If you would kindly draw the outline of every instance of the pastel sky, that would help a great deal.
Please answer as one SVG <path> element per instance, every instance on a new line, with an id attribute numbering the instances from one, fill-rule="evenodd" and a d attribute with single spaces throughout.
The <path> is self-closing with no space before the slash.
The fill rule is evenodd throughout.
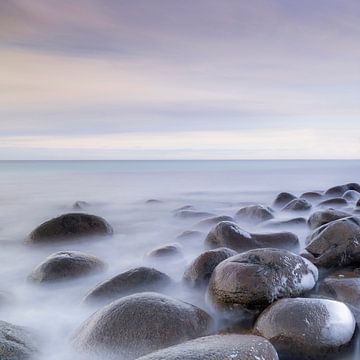
<path id="1" fill-rule="evenodd" d="M 267 159 L 360 158 L 360 0 L 138 0 L 2 0 L 0 4 L 0 159 Z"/>

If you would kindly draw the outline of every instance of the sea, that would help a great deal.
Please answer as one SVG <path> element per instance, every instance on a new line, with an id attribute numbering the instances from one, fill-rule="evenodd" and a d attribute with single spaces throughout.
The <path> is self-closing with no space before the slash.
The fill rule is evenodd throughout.
<path id="1" fill-rule="evenodd" d="M 148 265 L 147 253 L 158 246 L 174 243 L 178 243 L 185 255 L 177 261 L 154 264 L 180 284 L 185 266 L 205 249 L 203 240 L 180 240 L 176 237 L 186 230 L 198 230 L 203 232 L 205 237 L 209 229 L 198 229 L 199 219 L 182 219 L 174 216 L 174 210 L 189 205 L 200 211 L 221 215 L 233 215 L 243 206 L 251 203 L 270 205 L 279 192 L 286 191 L 299 195 L 305 191 L 324 190 L 332 186 L 349 182 L 360 182 L 360 160 L 331 160 L 217 161 L 170 161 L 0 161 L 0 320 L 31 328 L 37 335 L 41 344 L 40 360 L 71 360 L 84 359 L 69 346 L 72 335 L 85 319 L 96 310 L 83 304 L 83 298 L 97 284 L 133 267 Z M 39 224 L 61 214 L 74 212 L 73 205 L 77 201 L 85 201 L 88 205 L 83 211 L 104 217 L 113 227 L 114 235 L 109 238 L 86 242 L 80 242 L 32 247 L 26 243 L 27 236 Z M 95 255 L 107 263 L 106 272 L 71 281 L 47 285 L 34 284 L 27 279 L 33 268 L 51 254 L 61 250 L 76 250 Z M 179 285 L 170 295 L 194 304 L 208 310 L 207 305 L 200 296 Z M 356 349 L 351 355 L 339 355 L 338 359 L 358 359 L 360 352 Z M 307 232 L 299 231 L 300 240 L 304 243 Z"/>

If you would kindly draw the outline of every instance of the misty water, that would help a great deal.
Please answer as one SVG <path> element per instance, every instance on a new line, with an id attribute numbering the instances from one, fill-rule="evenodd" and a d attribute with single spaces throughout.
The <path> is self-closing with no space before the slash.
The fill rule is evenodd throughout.
<path id="1" fill-rule="evenodd" d="M 196 229 L 204 232 L 204 237 L 209 228 L 197 228 L 198 219 L 181 219 L 174 217 L 174 210 L 185 205 L 192 205 L 198 210 L 220 215 L 233 215 L 241 206 L 250 202 L 270 205 L 277 193 L 287 191 L 299 195 L 303 192 L 313 190 L 324 190 L 331 186 L 343 183 L 358 181 L 360 177 L 360 161 L 101 161 L 43 162 L 0 162 L 0 260 L 1 266 L 0 291 L 4 299 L 0 306 L 0 320 L 32 328 L 38 336 L 42 353 L 39 359 L 55 360 L 82 359 L 69 345 L 71 335 L 87 317 L 97 309 L 82 303 L 84 296 L 98 283 L 133 267 L 144 265 L 152 265 L 180 282 L 185 266 L 205 249 L 203 240 L 176 240 L 177 236 L 185 230 Z M 94 239 L 90 241 L 34 247 L 25 243 L 26 236 L 38 225 L 46 220 L 61 214 L 74 211 L 71 206 L 78 200 L 87 201 L 90 205 L 85 211 L 103 217 L 114 227 L 114 236 L 107 238 Z M 76 250 L 95 255 L 107 263 L 105 272 L 75 280 L 49 285 L 39 285 L 29 282 L 27 278 L 34 267 L 50 254 L 61 250 Z M 155 247 L 174 242 L 180 243 L 185 257 L 169 262 L 150 263 L 144 255 Z M 170 291 L 170 295 L 194 304 L 210 311 L 199 293 L 187 289 L 179 284 Z M 294 229 L 303 243 L 308 231 Z M 358 352 L 346 358 L 358 359 Z M 160 201 L 148 203 L 149 198 Z M 246 230 L 255 230 L 249 226 Z"/>

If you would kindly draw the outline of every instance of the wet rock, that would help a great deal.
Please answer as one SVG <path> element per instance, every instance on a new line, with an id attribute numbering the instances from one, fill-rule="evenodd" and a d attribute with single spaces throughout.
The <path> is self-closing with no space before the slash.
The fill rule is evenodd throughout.
<path id="1" fill-rule="evenodd" d="M 335 208 L 339 207 L 343 207 L 349 204 L 347 202 L 344 198 L 332 198 L 323 201 L 316 205 L 319 207 L 335 207 Z"/>
<path id="2" fill-rule="evenodd" d="M 295 199 L 282 208 L 282 211 L 306 211 L 310 210 L 312 206 L 310 202 L 304 199 Z"/>
<path id="3" fill-rule="evenodd" d="M 153 268 L 145 267 L 139 267 L 125 272 L 118 275 L 98 285 L 85 297 L 84 301 L 88 303 L 107 303 L 125 296 L 139 292 L 152 291 L 160 291 L 165 289 L 172 284 L 172 280 L 165 274 Z"/>
<path id="4" fill-rule="evenodd" d="M 183 277 L 184 282 L 188 284 L 193 287 L 199 287 L 207 285 L 213 271 L 218 264 L 224 260 L 228 258 L 237 254 L 236 252 L 230 249 L 226 248 L 217 248 L 219 249 L 211 250 L 207 251 L 198 256 L 195 260 L 192 261 L 185 271 Z"/>
<path id="5" fill-rule="evenodd" d="M 307 224 L 306 218 L 300 217 L 290 219 L 282 220 L 273 219 L 263 223 L 261 226 L 263 228 L 271 228 L 280 229 L 278 228 L 286 229 L 290 229 L 295 227 L 304 226 Z"/>
<path id="6" fill-rule="evenodd" d="M 360 208 L 360 199 L 359 199 L 356 204 L 356 207 Z"/>
<path id="7" fill-rule="evenodd" d="M 303 256 L 305 257 L 318 266 L 327 268 L 336 267 L 340 267 L 355 264 L 360 261 L 360 220 L 354 216 L 333 221 L 318 228 L 312 233 L 309 239 L 309 243 L 306 247 Z"/>
<path id="8" fill-rule="evenodd" d="M 103 270 L 105 265 L 101 260 L 96 257 L 76 251 L 63 251 L 52 254 L 48 257 L 34 269 L 29 278 L 32 281 L 41 283 L 44 282 L 49 282 L 73 279 Z"/>
<path id="9" fill-rule="evenodd" d="M 327 210 L 317 211 L 312 214 L 309 218 L 308 220 L 308 224 L 311 229 L 315 229 L 323 225 L 342 218 L 348 217 L 351 215 L 350 214 L 343 211 L 333 209 L 329 209 Z"/>
<path id="10" fill-rule="evenodd" d="M 154 249 L 149 252 L 146 256 L 147 258 L 152 259 L 163 259 L 171 257 L 172 258 L 174 257 L 181 258 L 183 257 L 183 253 L 181 249 L 181 246 L 177 244 L 166 244 L 168 245 L 161 246 Z"/>
<path id="11" fill-rule="evenodd" d="M 237 212 L 235 216 L 237 221 L 244 223 L 246 223 L 257 224 L 262 222 L 273 218 L 272 210 L 268 207 L 265 207 L 261 205 L 250 205 L 252 206 L 247 206 L 242 208 Z"/>
<path id="12" fill-rule="evenodd" d="M 214 335 L 196 339 L 155 352 L 137 359 L 140 360 L 201 360 L 205 359 L 218 360 L 223 360 L 227 359 L 236 360 L 279 360 L 275 349 L 269 341 L 261 337 L 250 335 Z"/>
<path id="13" fill-rule="evenodd" d="M 156 199 L 148 199 L 145 203 L 149 205 L 154 205 L 163 203 L 161 202 L 163 201 Z"/>
<path id="14" fill-rule="evenodd" d="M 84 201 L 77 201 L 73 204 L 72 208 L 76 210 L 82 210 L 89 207 L 91 205 L 88 202 Z"/>
<path id="15" fill-rule="evenodd" d="M 342 196 L 346 191 L 350 190 L 354 190 L 358 192 L 360 192 L 360 185 L 356 183 L 348 183 L 348 184 L 336 186 L 328 189 L 325 194 L 325 195 L 330 196 Z"/>
<path id="16" fill-rule="evenodd" d="M 193 230 L 187 230 L 183 232 L 176 237 L 177 240 L 183 240 L 196 239 L 200 239 L 204 237 L 204 235 L 202 232 Z"/>
<path id="17" fill-rule="evenodd" d="M 308 298 L 298 298 L 294 299 L 283 299 L 276 302 L 264 311 L 259 317 L 254 327 L 255 333 L 267 338 L 274 345 L 278 352 L 280 358 L 299 359 L 319 359 L 326 358 L 329 354 L 339 350 L 351 341 L 355 328 L 355 320 L 349 308 L 343 303 L 331 300 Z"/>
<path id="18" fill-rule="evenodd" d="M 357 202 L 360 198 L 360 193 L 358 191 L 352 190 L 348 190 L 343 194 L 343 198 L 347 200 L 348 201 Z"/>
<path id="19" fill-rule="evenodd" d="M 196 227 L 201 228 L 208 228 L 213 226 L 222 221 L 234 221 L 234 220 L 231 216 L 223 215 L 221 216 L 216 216 L 212 217 L 202 220 L 196 224 Z"/>
<path id="20" fill-rule="evenodd" d="M 306 192 L 301 195 L 300 198 L 303 199 L 310 201 L 316 201 L 320 200 L 323 196 L 322 193 L 313 191 L 309 192 Z"/>
<path id="21" fill-rule="evenodd" d="M 81 237 L 87 237 L 111 235 L 113 232 L 112 228 L 106 221 L 106 220 L 98 216 L 82 213 L 68 213 L 70 214 L 65 214 L 47 221 L 39 226 L 29 234 L 28 240 L 33 243 L 43 243 L 50 242 L 54 240 L 58 241 L 61 240 L 69 240 Z"/>
<path id="22" fill-rule="evenodd" d="M 33 335 L 29 329 L 11 324 L 4 321 L 0 321 L 0 356 L 1 360 L 23 360 L 34 359 L 38 357 L 38 351 L 36 341 Z"/>
<path id="23" fill-rule="evenodd" d="M 266 249 L 258 249 L 239 254 L 221 262 L 214 270 L 209 283 L 208 290 L 208 300 L 216 309 L 225 313 L 232 312 L 244 314 L 249 313 L 257 313 L 276 300 L 285 297 L 294 297 L 302 295 L 313 288 L 318 278 L 318 272 L 316 267 L 310 262 L 302 257 L 285 250 L 273 249 L 268 248 Z"/>
<path id="24" fill-rule="evenodd" d="M 273 203 L 273 207 L 278 208 L 282 208 L 297 197 L 292 194 L 287 192 L 282 192 L 278 194 Z"/>
<path id="25" fill-rule="evenodd" d="M 294 249 L 300 244 L 297 236 L 290 232 L 284 232 L 261 234 L 252 234 L 240 228 L 236 223 L 225 221 L 217 224 L 208 234 L 205 240 L 206 245 L 211 248 L 226 247 L 239 252 L 245 251 L 256 248 L 262 248 L 269 247 L 290 249 Z"/>
<path id="26" fill-rule="evenodd" d="M 206 212 L 204 212 L 193 210 L 180 210 L 175 212 L 175 217 L 182 219 L 193 219 L 204 218 L 214 216 L 214 214 Z"/>
<path id="27" fill-rule="evenodd" d="M 74 336 L 73 343 L 77 349 L 90 353 L 101 354 L 106 353 L 110 358 L 119 359 L 133 359 L 160 349 L 174 345 L 198 337 L 208 334 L 212 325 L 211 317 L 204 311 L 194 306 L 173 298 L 155 293 L 139 293 L 122 298 L 109 304 L 92 315 L 80 328 Z"/>

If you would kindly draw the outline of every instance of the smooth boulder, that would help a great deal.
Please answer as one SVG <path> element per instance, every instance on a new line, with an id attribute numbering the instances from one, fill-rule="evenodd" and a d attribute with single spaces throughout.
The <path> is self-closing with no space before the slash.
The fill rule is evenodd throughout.
<path id="1" fill-rule="evenodd" d="M 236 220 L 242 223 L 257 224 L 258 224 L 264 221 L 272 219 L 274 216 L 271 209 L 267 207 L 260 205 L 250 205 L 252 206 L 247 206 L 242 208 L 237 212 L 235 216 Z"/>
<path id="2" fill-rule="evenodd" d="M 323 196 L 322 193 L 314 191 L 308 191 L 310 192 L 306 192 L 301 195 L 300 198 L 303 199 L 310 201 L 316 201 L 320 200 Z"/>
<path id="3" fill-rule="evenodd" d="M 168 244 L 155 248 L 145 255 L 149 259 L 157 259 L 161 260 L 163 259 L 177 257 L 177 258 L 181 258 L 183 257 L 183 253 L 181 249 L 181 246 L 177 244 Z"/>
<path id="4" fill-rule="evenodd" d="M 213 323 L 211 317 L 204 311 L 192 305 L 164 295 L 149 292 L 131 295 L 113 302 L 91 315 L 74 335 L 73 344 L 80 351 L 106 356 L 111 359 L 124 360 L 135 359 L 143 355 L 198 337 L 204 336 L 209 333 Z"/>
<path id="5" fill-rule="evenodd" d="M 353 202 L 357 202 L 360 198 L 360 192 L 353 190 L 349 190 L 345 192 L 342 197 L 348 201 Z"/>
<path id="6" fill-rule="evenodd" d="M 38 350 L 37 341 L 34 336 L 29 329 L 21 326 L 14 325 L 10 323 L 0 320 L 0 360 L 27 360 L 34 359 L 38 358 Z"/>
<path id="7" fill-rule="evenodd" d="M 273 203 L 273 207 L 278 208 L 282 208 L 297 197 L 292 194 L 287 192 L 282 192 L 278 194 Z"/>
<path id="8" fill-rule="evenodd" d="M 344 193 L 349 190 L 354 190 L 358 192 L 360 192 L 360 184 L 356 183 L 347 183 L 349 184 L 340 185 L 329 188 L 325 193 L 325 195 L 330 196 L 343 196 Z"/>
<path id="9" fill-rule="evenodd" d="M 206 251 L 201 254 L 190 263 L 186 269 L 183 276 L 183 281 L 187 284 L 193 287 L 199 287 L 207 285 L 213 271 L 218 264 L 224 260 L 228 258 L 237 254 L 235 251 L 227 248 L 218 248 L 218 249 Z"/>
<path id="10" fill-rule="evenodd" d="M 353 315 L 347 306 L 340 302 L 325 299 L 305 298 L 295 298 L 291 299 L 283 299 L 276 302 L 265 310 L 258 318 L 254 327 L 254 332 L 266 338 L 275 346 L 280 358 L 299 360 L 308 359 L 326 359 L 328 355 L 337 351 L 350 342 L 353 336 L 355 328 L 355 320 Z"/>
<path id="11" fill-rule="evenodd" d="M 308 220 L 308 224 L 310 228 L 311 229 L 315 229 L 325 224 L 327 224 L 333 221 L 350 216 L 350 214 L 346 212 L 334 209 L 329 209 L 325 210 L 322 210 L 314 212 L 309 218 Z"/>
<path id="12" fill-rule="evenodd" d="M 337 198 L 331 198 L 323 201 L 317 204 L 317 207 L 321 207 L 324 208 L 326 207 L 331 208 L 329 207 L 336 208 L 343 207 L 348 205 L 348 203 L 346 199 L 339 197 Z"/>
<path id="13" fill-rule="evenodd" d="M 122 273 L 98 285 L 85 297 L 84 301 L 88 303 L 107 303 L 119 298 L 125 296 L 139 292 L 152 291 L 160 291 L 166 288 L 172 284 L 172 281 L 169 276 L 153 268 L 145 267 L 138 267 Z"/>
<path id="14" fill-rule="evenodd" d="M 60 281 L 78 278 L 84 276 L 103 270 L 105 268 L 105 264 L 99 259 L 97 257 L 76 251 L 62 251 L 53 254 L 48 257 L 34 269 L 29 277 L 30 280 L 40 283 L 49 282 Z"/>
<path id="15" fill-rule="evenodd" d="M 251 335 L 230 335 L 216 335 L 204 337 L 193 340 L 158 351 L 140 358 L 137 360 L 202 360 L 206 359 L 217 360 L 223 360 L 227 359 L 236 360 L 278 360 L 277 352 L 270 342 L 262 337 Z"/>
<path id="16" fill-rule="evenodd" d="M 224 215 L 220 215 L 222 216 L 216 216 L 204 219 L 197 223 L 196 226 L 198 228 L 208 228 L 213 226 L 222 221 L 234 221 L 234 219 L 230 216 Z"/>
<path id="17" fill-rule="evenodd" d="M 258 248 L 264 248 L 268 247 L 289 249 L 292 250 L 299 246 L 299 240 L 297 236 L 290 232 L 283 232 L 260 234 L 254 234 L 246 231 L 239 227 L 236 223 L 225 221 L 217 224 L 208 234 L 205 240 L 205 244 L 210 248 L 226 247 L 234 250 L 240 252 Z"/>
<path id="18" fill-rule="evenodd" d="M 282 208 L 282 211 L 294 211 L 303 212 L 308 211 L 310 210 L 312 206 L 310 202 L 304 199 L 294 199 Z"/>
<path id="19" fill-rule="evenodd" d="M 61 240 L 69 240 L 77 238 L 112 235 L 113 231 L 112 227 L 106 222 L 106 220 L 98 216 L 82 213 L 68 213 L 70 214 L 65 214 L 45 222 L 32 231 L 28 237 L 28 241 L 34 243 L 43 243 L 50 242 L 54 240 L 58 241 Z"/>
<path id="20" fill-rule="evenodd" d="M 251 250 L 234 256 L 220 263 L 214 270 L 209 283 L 207 298 L 210 303 L 214 308 L 224 312 L 257 313 L 276 300 L 285 297 L 296 297 L 305 293 L 313 288 L 318 278 L 318 270 L 312 263 L 298 255 L 285 250 L 273 249 L 272 248 Z"/>
<path id="21" fill-rule="evenodd" d="M 356 264 L 360 261 L 360 220 L 355 217 L 348 217 L 333 221 L 318 228 L 311 234 L 308 240 L 309 242 L 302 255 L 318 266 L 327 268 L 336 267 L 341 267 L 349 265 Z"/>

